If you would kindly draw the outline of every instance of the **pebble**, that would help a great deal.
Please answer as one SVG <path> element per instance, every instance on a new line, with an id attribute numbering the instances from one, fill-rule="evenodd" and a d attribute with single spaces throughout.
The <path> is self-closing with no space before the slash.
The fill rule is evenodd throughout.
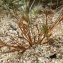
<path id="1" fill-rule="evenodd" d="M 63 56 L 62 51 L 59 51 L 60 52 L 58 53 L 55 52 L 58 52 L 58 50 L 60 49 L 55 47 L 55 46 L 47 44 L 41 44 L 43 45 L 39 45 L 37 46 L 35 45 L 30 48 L 26 50 L 24 50 L 26 51 L 22 54 L 18 54 L 18 52 L 13 52 L 4 54 L 2 53 L 0 55 L 0 62 L 3 63 L 7 63 L 7 61 L 10 63 L 22 63 L 22 59 L 23 61 L 23 63 L 36 63 L 38 59 L 38 63 L 63 63 Z M 0 23 L 2 22 L 3 26 L 1 24 L 2 27 L 0 31 L 3 36 L 4 34 L 4 38 L 2 35 L 0 38 L 0 40 L 2 36 L 2 40 L 7 43 L 13 40 L 10 39 L 12 38 L 10 37 L 14 38 L 14 41 L 16 41 L 20 43 L 21 43 L 22 40 L 19 38 L 18 39 L 18 35 L 17 31 L 18 31 L 20 36 L 21 36 L 21 32 L 19 28 L 18 29 L 18 25 L 16 25 L 16 23 L 12 20 L 14 19 L 8 20 L 10 19 L 6 19 L 9 17 L 4 17 L 6 18 L 2 19 Z M 35 26 L 38 22 L 38 26 L 42 25 L 40 23 L 39 25 L 40 21 L 42 24 L 41 19 L 36 19 L 37 21 L 36 20 L 34 24 Z M 2 52 L 5 51 L 5 52 L 9 50 L 7 47 L 2 47 L 1 50 Z M 56 53 L 56 57 L 57 58 L 51 58 L 49 57 L 55 54 L 53 53 Z M 63 45 L 61 44 L 60 50 L 63 50 Z M 34 28 L 34 32 L 36 32 L 36 34 L 39 33 L 35 31 L 37 30 L 38 29 Z M 45 22 L 45 18 L 43 15 L 44 19 L 42 17 L 42 22 L 44 20 Z M 26 41 L 25 43 L 22 44 L 27 45 Z M 11 26 L 9 25 L 11 22 Z M 53 21 L 55 19 L 54 17 Z M 6 23 L 3 22 L 6 21 Z M 17 56 L 19 55 L 20 57 Z"/>

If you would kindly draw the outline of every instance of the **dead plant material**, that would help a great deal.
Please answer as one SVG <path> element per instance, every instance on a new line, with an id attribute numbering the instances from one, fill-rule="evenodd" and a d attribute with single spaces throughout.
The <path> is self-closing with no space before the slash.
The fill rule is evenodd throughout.
<path id="1" fill-rule="evenodd" d="M 44 9 L 44 7 L 41 11 L 45 14 L 47 14 L 47 15 L 56 13 L 55 10 L 49 9 Z"/>
<path id="2" fill-rule="evenodd" d="M 29 21 L 29 17 L 27 15 L 23 15 L 22 17 L 25 21 L 26 20 L 27 23 Z"/>
<path id="3" fill-rule="evenodd" d="M 44 25 L 46 25 L 46 28 L 44 28 L 43 32 L 40 31 L 38 27 L 38 25 L 36 25 L 37 31 L 38 31 L 38 34 L 37 35 L 35 35 L 32 32 L 28 22 L 29 19 L 27 17 L 25 18 L 25 17 L 21 17 L 21 19 L 18 21 L 18 25 L 22 33 L 22 37 L 20 37 L 21 39 L 25 39 L 29 44 L 31 48 L 33 46 L 33 44 L 37 44 L 38 45 L 41 44 L 42 41 L 44 43 L 43 40 L 48 37 L 49 38 L 48 36 L 50 35 L 50 33 L 63 20 L 63 16 L 62 13 L 63 13 L 63 10 L 61 11 L 57 19 L 56 19 L 55 23 L 51 25 L 50 28 L 48 27 L 48 23 Z M 10 50 L 6 52 L 3 52 L 3 53 L 15 52 L 15 51 L 26 50 L 27 48 L 22 45 L 20 45 L 20 43 L 17 42 L 15 43 L 17 46 L 15 46 L 10 44 L 8 44 L 0 40 L 0 49 L 1 47 L 6 46 L 10 48 Z M 13 48 L 12 50 L 11 48 Z M 47 21 L 47 19 L 46 20 Z M 46 14 L 46 13 L 45 13 Z M 47 16 L 46 16 L 47 17 Z M 37 39 L 37 40 L 36 40 Z M 48 39 L 47 39 L 48 40 Z M 48 42 L 48 41 L 47 42 Z"/>
<path id="4" fill-rule="evenodd" d="M 26 48 L 22 46 L 21 47 L 18 43 L 17 45 L 18 46 L 14 46 L 10 44 L 8 44 L 0 40 L 0 48 L 6 46 L 9 48 L 9 51 L 3 52 L 1 53 L 6 53 L 18 51 L 22 50 L 26 50 Z M 17 43 L 19 42 L 15 42 Z M 11 50 L 11 48 L 12 48 L 12 49 Z"/>
<path id="5" fill-rule="evenodd" d="M 54 28 L 58 25 L 60 24 L 60 23 L 63 19 L 63 10 L 61 10 L 59 14 L 59 15 L 54 23 L 55 24 L 52 24 L 48 30 L 48 36 Z M 43 37 L 43 38 L 44 39 L 46 36 Z M 47 23 L 47 25 L 48 25 L 48 24 Z M 47 42 L 48 42 L 48 41 L 47 40 Z M 43 41 L 43 43 L 44 43 L 44 42 Z"/>
<path id="6" fill-rule="evenodd" d="M 46 27 L 43 29 L 44 33 L 43 32 L 44 35 L 42 39 L 42 41 L 39 41 L 38 44 L 40 44 L 43 40 L 43 39 L 48 38 L 46 39 L 49 40 L 48 39 L 50 36 L 48 35 L 51 35 L 51 31 L 59 24 L 60 24 L 60 23 L 63 19 L 63 10 L 60 11 L 59 15 L 56 20 L 55 23 L 50 26 L 50 29 L 48 26 L 47 20 L 48 22 L 47 17 L 48 14 L 46 13 L 49 13 L 49 11 L 45 10 L 47 12 L 43 12 L 46 14 L 46 22 L 45 26 L 46 25 L 48 29 L 46 30 Z M 45 32 L 46 31 L 46 34 Z M 43 41 L 43 43 L 44 43 L 44 42 Z M 47 42 L 48 42 L 48 41 L 47 41 Z"/>
<path id="7" fill-rule="evenodd" d="M 32 46 L 32 39 L 29 27 L 28 25 L 23 23 L 23 19 L 21 18 L 18 23 L 18 25 L 22 32 L 23 36 L 26 36 L 23 38 L 29 42 L 30 46 Z"/>
<path id="8" fill-rule="evenodd" d="M 63 10 L 62 10 L 59 15 L 54 24 L 50 26 L 50 30 L 49 28 L 48 32 L 51 32 L 54 28 L 55 27 L 59 24 L 60 24 L 60 23 L 63 19 L 63 14 L 62 16 L 63 11 Z"/>
<path id="9" fill-rule="evenodd" d="M 36 24 L 36 27 L 38 31 L 38 35 L 37 36 L 34 36 L 33 40 L 34 39 L 34 42 L 32 42 L 32 37 L 31 37 L 32 32 L 29 31 L 31 31 L 29 26 L 23 23 L 23 18 L 21 18 L 21 20 L 19 22 L 18 25 L 22 32 L 25 35 L 26 38 L 25 38 L 29 43 L 31 47 L 33 45 L 33 43 L 35 43 L 36 42 L 36 44 L 41 44 L 41 42 L 43 41 L 44 38 L 46 37 L 46 38 L 49 38 L 51 34 L 50 33 L 63 20 L 63 16 L 62 15 L 63 10 L 60 13 L 54 24 L 51 25 L 50 28 L 48 27 L 48 23 L 47 22 L 48 20 L 46 19 L 46 24 L 45 24 L 47 26 L 47 30 L 44 30 L 44 33 L 39 32 L 39 30 Z M 49 15 L 47 13 L 50 13 L 51 14 L 51 11 L 48 11 L 46 10 L 45 14 L 47 14 L 47 16 L 46 17 Z M 38 40 L 37 41 L 35 41 L 37 36 L 38 36 Z M 26 20 L 25 18 L 24 20 Z M 47 32 L 45 33 L 45 31 Z M 52 12 L 53 13 L 53 12 Z M 48 28 L 49 28 L 49 29 Z M 33 35 L 32 35 L 33 36 Z M 24 37 L 23 37 L 24 38 Z"/>

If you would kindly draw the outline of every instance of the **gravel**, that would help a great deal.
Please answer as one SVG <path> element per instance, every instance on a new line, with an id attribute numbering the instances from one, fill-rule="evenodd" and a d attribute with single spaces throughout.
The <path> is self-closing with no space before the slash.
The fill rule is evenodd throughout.
<path id="1" fill-rule="evenodd" d="M 54 36 L 56 35 L 51 36 L 55 38 L 49 39 L 51 40 L 47 42 L 49 43 L 47 43 L 39 45 L 34 45 L 26 50 L 25 51 L 21 51 L 21 49 L 18 53 L 18 51 L 8 53 L 0 53 L 0 63 L 63 63 L 63 35 L 59 35 L 56 37 Z M 21 36 L 21 32 L 16 22 L 16 19 L 15 18 L 11 18 L 10 15 L 6 16 L 8 15 L 4 15 L 3 18 L 1 16 L 0 29 L 0 39 L 6 43 L 8 43 L 8 44 L 16 46 L 16 44 L 14 43 L 19 42 L 21 45 L 21 41 L 23 41 L 18 37 Z M 42 24 L 43 22 L 41 22 L 41 19 L 43 20 L 44 18 L 43 19 L 44 15 L 43 17 L 38 17 L 35 21 L 37 22 L 34 22 L 34 25 L 38 24 L 38 26 L 41 26 L 40 21 Z M 6 46 L 5 46 L 1 48 L 0 47 L 1 52 L 5 51 L 3 52 L 5 52 L 9 50 L 10 49 Z M 59 26 L 58 25 L 57 29 L 55 28 L 57 30 L 54 31 L 56 31 L 58 31 L 58 32 L 58 33 L 57 32 L 56 33 L 58 34 L 59 32 L 58 29 L 58 28 L 58 27 L 62 29 L 60 31 L 61 33 L 63 29 L 63 28 L 62 28 Z M 34 33 L 36 30 L 37 29 L 34 29 Z M 55 34 L 53 29 L 52 33 L 53 32 Z M 33 20 L 35 19 L 34 17 Z"/>

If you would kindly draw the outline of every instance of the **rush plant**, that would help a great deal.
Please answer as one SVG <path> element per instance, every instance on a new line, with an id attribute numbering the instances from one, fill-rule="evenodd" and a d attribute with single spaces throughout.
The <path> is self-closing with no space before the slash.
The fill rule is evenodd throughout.
<path id="1" fill-rule="evenodd" d="M 22 16 L 18 22 L 18 25 L 21 31 L 22 37 L 19 38 L 23 39 L 23 42 L 28 42 L 29 43 L 29 47 L 27 48 L 22 45 L 19 45 L 21 44 L 17 42 L 15 43 L 17 46 L 10 45 L 6 43 L 1 40 L 0 39 L 0 44 L 1 46 L 0 47 L 6 46 L 10 48 L 13 47 L 15 49 L 12 49 L 6 52 L 7 53 L 17 51 L 23 50 L 23 51 L 31 47 L 35 44 L 38 45 L 45 42 L 42 41 L 46 38 L 48 38 L 45 40 L 49 40 L 51 32 L 59 23 L 60 25 L 60 23 L 63 19 L 63 13 L 62 15 L 63 12 L 63 8 L 59 13 L 59 15 L 55 21 L 54 23 L 49 26 L 48 27 L 48 22 L 47 17 L 50 12 L 51 14 L 51 11 L 46 11 L 48 10 L 44 11 L 46 16 L 46 23 L 43 24 L 41 29 L 38 29 L 38 27 L 39 26 L 34 26 L 37 28 L 36 32 L 37 31 L 39 32 L 35 35 L 36 34 L 32 33 L 32 30 L 30 26 L 32 26 L 26 21 L 29 21 L 28 17 L 26 15 L 26 18 L 25 18 Z M 42 31 L 39 30 L 43 29 L 42 30 Z"/>

